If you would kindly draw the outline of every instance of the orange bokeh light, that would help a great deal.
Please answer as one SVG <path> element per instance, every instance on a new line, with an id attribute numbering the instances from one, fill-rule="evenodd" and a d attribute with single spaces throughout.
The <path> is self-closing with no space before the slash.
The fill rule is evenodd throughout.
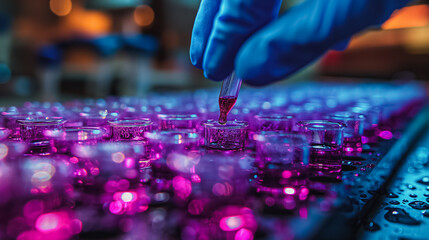
<path id="1" fill-rule="evenodd" d="M 383 29 L 396 29 L 403 28 L 420 27 L 429 25 L 429 6 L 425 5 L 414 5 L 416 6 L 411 6 L 395 11 L 392 15 L 382 26 Z"/>
<path id="2" fill-rule="evenodd" d="M 79 6 L 75 6 L 72 11 L 68 16 L 64 18 L 63 27 L 69 31 L 82 34 L 95 36 L 98 35 L 106 34 L 110 32 L 112 27 L 112 21 L 110 17 L 106 14 L 100 11 L 87 10 Z"/>
<path id="3" fill-rule="evenodd" d="M 72 8 L 72 4 L 71 0 L 50 0 L 50 10 L 55 14 L 58 16 L 65 16 L 69 14 L 71 12 Z"/>
<path id="4" fill-rule="evenodd" d="M 141 5 L 136 8 L 134 12 L 134 21 L 140 26 L 145 27 L 150 25 L 153 23 L 155 16 L 154 10 L 149 6 L 147 5 Z"/>

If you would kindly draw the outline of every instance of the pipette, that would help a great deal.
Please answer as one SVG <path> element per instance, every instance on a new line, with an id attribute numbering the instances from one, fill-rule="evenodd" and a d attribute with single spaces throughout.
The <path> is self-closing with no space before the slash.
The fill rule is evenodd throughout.
<path id="1" fill-rule="evenodd" d="M 238 96 L 242 81 L 242 79 L 238 78 L 237 77 L 234 71 L 232 74 L 225 79 L 223 81 L 219 97 L 219 103 L 220 113 L 219 120 L 218 120 L 220 124 L 226 124 L 227 120 L 227 116 L 228 114 L 235 104 Z"/>

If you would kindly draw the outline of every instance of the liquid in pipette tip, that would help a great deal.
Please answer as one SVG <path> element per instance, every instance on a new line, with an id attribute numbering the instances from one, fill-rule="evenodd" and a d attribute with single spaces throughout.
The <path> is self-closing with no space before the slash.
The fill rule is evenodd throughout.
<path id="1" fill-rule="evenodd" d="M 235 104 L 237 99 L 237 97 L 233 96 L 227 96 L 225 97 L 220 97 L 219 100 L 220 113 L 219 120 L 218 120 L 220 124 L 226 124 L 227 120 L 227 116 L 228 114 Z"/>

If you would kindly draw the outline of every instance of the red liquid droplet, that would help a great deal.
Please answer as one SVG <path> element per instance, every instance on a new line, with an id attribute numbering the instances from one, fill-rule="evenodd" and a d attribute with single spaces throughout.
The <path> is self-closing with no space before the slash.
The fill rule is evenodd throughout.
<path id="1" fill-rule="evenodd" d="M 224 97 L 220 97 L 219 99 L 220 115 L 219 119 L 219 123 L 223 124 L 227 122 L 227 116 L 230 111 L 235 104 L 237 99 L 237 97 L 231 96 L 228 96 Z"/>

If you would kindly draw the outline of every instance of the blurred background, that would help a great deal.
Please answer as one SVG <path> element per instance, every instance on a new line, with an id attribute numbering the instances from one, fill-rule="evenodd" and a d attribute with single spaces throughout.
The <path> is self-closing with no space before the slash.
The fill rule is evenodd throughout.
<path id="1" fill-rule="evenodd" d="M 202 72 L 191 65 L 189 60 L 188 51 L 193 23 L 200 0 L 39 0 L 35 1 L 21 0 L 0 0 L 0 106 L 19 104 L 25 101 L 63 101 L 75 98 L 102 98 L 110 95 L 129 96 L 143 96 L 151 91 L 179 91 L 220 85 L 203 78 Z M 422 80 L 429 79 L 429 1 L 415 1 L 409 6 L 395 12 L 390 19 L 380 26 L 372 28 L 353 37 L 347 50 L 342 52 L 330 51 L 321 59 L 279 84 L 287 84 L 298 81 L 343 78 L 377 79 L 385 81 L 417 79 Z M 283 3 L 282 12 L 302 1 L 290 0 Z"/>

